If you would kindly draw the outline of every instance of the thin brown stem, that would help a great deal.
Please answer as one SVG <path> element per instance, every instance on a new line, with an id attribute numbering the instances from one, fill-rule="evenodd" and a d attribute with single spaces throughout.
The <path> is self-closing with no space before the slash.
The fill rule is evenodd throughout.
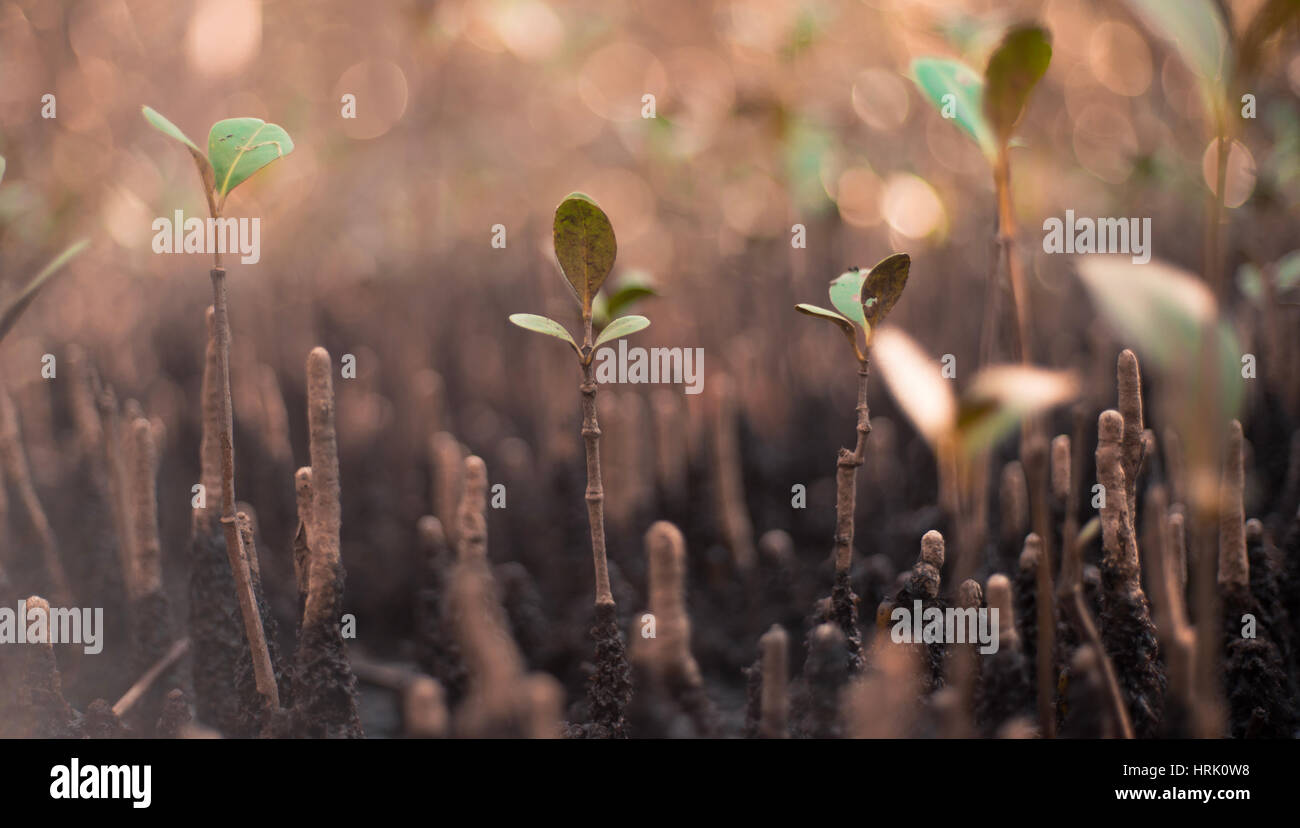
<path id="1" fill-rule="evenodd" d="M 871 430 L 867 396 L 869 373 L 869 351 L 859 365 L 858 373 L 857 434 L 855 449 L 851 453 L 846 449 L 841 448 L 837 461 L 837 489 L 835 547 L 835 568 L 837 573 L 847 573 L 851 566 L 856 498 L 856 480 L 857 470 L 864 462 L 866 443 Z"/>
<path id="2" fill-rule="evenodd" d="M 1040 730 L 1044 738 L 1055 737 L 1055 718 L 1056 663 L 1055 654 L 1056 610 L 1053 577 L 1051 514 L 1049 499 L 1049 450 L 1045 439 L 1036 436 L 1028 445 L 1025 468 L 1028 473 L 1033 527 L 1040 540 L 1041 556 L 1037 569 L 1036 600 L 1037 627 L 1036 658 L 1037 701 Z"/>
<path id="3" fill-rule="evenodd" d="M 610 586 L 606 553 L 603 504 L 604 492 L 601 473 L 599 441 L 601 434 L 596 411 L 596 386 L 593 366 L 589 363 L 583 365 L 583 381 L 581 386 L 583 417 L 582 432 L 586 453 L 587 487 L 585 492 L 590 528 L 595 576 L 596 604 L 608 604 L 612 606 L 614 602 Z"/>
<path id="4" fill-rule="evenodd" d="M 5 476 L 16 487 L 20 503 L 35 534 L 54 593 L 56 603 L 71 606 L 73 602 L 72 594 L 61 559 L 56 538 L 36 491 L 23 444 L 16 406 L 4 389 L 0 387 L 0 454 Z"/>
<path id="5" fill-rule="evenodd" d="M 172 644 L 171 648 L 142 675 L 112 707 L 113 713 L 119 717 L 125 716 L 149 690 L 157 680 L 188 652 L 190 645 L 190 638 L 182 638 Z"/>
<path id="6" fill-rule="evenodd" d="M 995 163 L 994 174 L 998 205 L 998 240 L 1005 253 L 1017 326 L 1016 356 L 1025 363 L 1031 362 L 1027 298 L 1020 259 L 1015 246 L 1016 226 L 1011 190 L 1010 162 L 1007 150 L 1002 148 Z"/>
<path id="7" fill-rule="evenodd" d="M 222 474 L 222 500 L 220 521 L 225 534 L 228 557 L 234 578 L 246 635 L 249 643 L 257 689 L 271 708 L 279 709 L 279 697 L 260 615 L 254 594 L 248 560 L 239 531 L 235 508 L 232 406 L 229 375 L 230 334 L 224 269 L 216 266 L 210 273 L 213 289 L 214 327 L 217 349 L 217 385 L 221 398 L 219 409 Z"/>

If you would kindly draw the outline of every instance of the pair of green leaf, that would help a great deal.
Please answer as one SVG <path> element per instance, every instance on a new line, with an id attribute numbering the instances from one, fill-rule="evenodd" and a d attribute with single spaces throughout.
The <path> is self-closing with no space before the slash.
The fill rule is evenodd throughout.
<path id="1" fill-rule="evenodd" d="M 960 396 L 953 391 L 951 380 L 943 378 L 938 365 L 908 335 L 896 330 L 886 330 L 879 334 L 873 348 L 876 362 L 895 400 L 936 453 L 944 458 L 955 452 L 962 457 L 969 457 L 992 447 L 1026 418 L 1074 399 L 1079 394 L 1079 383 L 1073 374 L 1023 365 L 995 365 L 981 370 Z"/>
<path id="2" fill-rule="evenodd" d="M 1293 250 L 1276 261 L 1271 269 L 1272 273 L 1273 291 L 1278 294 L 1286 293 L 1300 285 L 1300 250 Z M 1248 262 L 1241 265 L 1237 272 L 1237 284 L 1243 295 L 1258 303 L 1266 297 L 1265 282 L 1266 276 L 1257 265 Z"/>
<path id="3" fill-rule="evenodd" d="M 1010 30 L 993 53 L 982 77 L 967 65 L 957 60 L 933 58 L 923 58 L 912 61 L 911 71 L 914 81 L 920 90 L 935 107 L 945 113 L 951 105 L 953 120 L 972 137 L 990 163 L 1010 144 L 1016 124 L 1020 121 L 1033 88 L 1045 73 L 1051 60 L 1052 51 L 1047 30 L 1035 25 L 1023 25 Z"/>
<path id="4" fill-rule="evenodd" d="M 559 322 L 540 315 L 517 313 L 509 316 L 510 322 L 524 329 L 558 338 L 569 343 L 581 357 L 581 352 L 577 344 L 567 330 Z M 651 323 L 645 316 L 629 315 L 615 319 L 600 332 L 593 346 L 593 350 L 605 343 L 631 334 L 648 327 Z"/>
<path id="5" fill-rule="evenodd" d="M 566 197 L 557 208 L 553 226 L 553 239 L 555 252 L 569 287 L 582 308 L 584 322 L 592 318 L 594 300 L 613 266 L 617 245 L 612 225 L 603 210 L 587 195 L 575 192 Z M 512 314 L 508 321 L 522 328 L 566 341 L 582 359 L 583 352 L 564 326 L 554 320 L 536 314 Z M 636 332 L 649 326 L 649 320 L 642 316 L 630 315 L 613 319 L 603 328 L 593 344 L 591 354 L 602 344 Z M 615 293 L 621 308 L 638 296 L 638 288 L 629 293 Z"/>
<path id="6" fill-rule="evenodd" d="M 210 129 L 206 154 L 174 124 L 150 107 L 144 105 L 142 112 L 147 122 L 162 133 L 184 145 L 193 157 L 203 180 L 206 192 L 216 197 L 216 212 L 220 212 L 226 198 L 231 191 L 265 166 L 292 151 L 294 145 L 288 134 L 282 127 L 254 118 L 235 118 L 218 121 Z"/>
<path id="7" fill-rule="evenodd" d="M 901 253 L 888 256 L 866 272 L 856 268 L 842 274 L 830 283 L 829 294 L 832 304 L 839 312 L 807 304 L 799 304 L 794 307 L 800 313 L 829 321 L 837 325 L 852 344 L 861 359 L 854 324 L 863 329 L 866 342 L 870 343 L 873 331 L 883 322 L 901 296 L 910 271 L 910 255 Z"/>

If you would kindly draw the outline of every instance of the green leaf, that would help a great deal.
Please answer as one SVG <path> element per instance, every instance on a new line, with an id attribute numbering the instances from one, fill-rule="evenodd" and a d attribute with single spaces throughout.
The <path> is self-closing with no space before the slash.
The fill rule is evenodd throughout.
<path id="1" fill-rule="evenodd" d="M 939 363 L 927 355 L 911 337 L 896 328 L 885 328 L 875 336 L 872 348 L 874 359 L 894 399 L 919 432 L 936 452 L 947 445 L 955 427 L 957 416 L 957 400 L 952 388 L 952 381 L 943 377 Z"/>
<path id="2" fill-rule="evenodd" d="M 899 299 L 908 279 L 910 268 L 910 255 L 903 253 L 888 256 L 872 267 L 866 278 L 861 291 L 861 311 L 870 330 L 874 331 L 885 319 Z"/>
<path id="3" fill-rule="evenodd" d="M 1163 368 L 1169 368 L 1188 357 L 1195 358 L 1204 328 L 1217 317 L 1217 307 L 1213 295 L 1198 277 L 1172 265 L 1155 260 L 1139 265 L 1126 256 L 1094 254 L 1078 259 L 1078 272 L 1095 305 L 1126 341 L 1134 343 L 1141 356 L 1154 360 Z"/>
<path id="4" fill-rule="evenodd" d="M 1300 250 L 1295 250 L 1285 255 L 1274 264 L 1274 290 L 1278 293 L 1285 293 L 1300 284 Z M 1262 273 L 1257 266 L 1250 262 L 1242 264 L 1237 273 L 1238 287 L 1246 297 L 1256 301 L 1262 300 L 1265 296 Z"/>
<path id="5" fill-rule="evenodd" d="M 569 333 L 562 325 L 554 320 L 540 315 L 518 313 L 508 316 L 510 322 L 527 330 L 551 336 L 566 341 L 578 352 L 578 346 Z"/>
<path id="6" fill-rule="evenodd" d="M 202 156 L 202 152 L 199 147 L 169 120 L 148 106 L 142 106 L 142 113 L 147 122 L 160 132 L 183 144 L 193 152 Z"/>
<path id="7" fill-rule="evenodd" d="M 794 309 L 801 313 L 816 318 L 827 320 L 838 326 L 857 352 L 856 329 L 851 321 L 843 316 L 833 311 L 809 304 L 797 304 Z"/>
<path id="8" fill-rule="evenodd" d="M 992 447 L 1017 427 L 1025 418 L 1070 401 L 1078 396 L 1080 388 L 1077 378 L 1071 373 L 1021 365 L 999 365 L 986 368 L 978 373 L 967 391 L 959 400 L 955 426 L 957 443 L 968 455 Z"/>
<path id="9" fill-rule="evenodd" d="M 591 315 L 593 300 L 612 268 L 617 250 L 615 234 L 608 217 L 591 198 L 581 193 L 572 193 L 562 201 L 556 210 L 553 227 L 553 242 L 556 255 L 566 279 L 583 310 L 584 319 Z"/>
<path id="10" fill-rule="evenodd" d="M 21 315 L 34 300 L 41 289 L 70 261 L 82 252 L 89 245 L 89 240 L 83 239 L 71 245 L 62 252 L 33 278 L 21 292 L 0 313 L 0 341 L 5 337 Z"/>
<path id="11" fill-rule="evenodd" d="M 610 318 L 615 317 L 622 311 L 643 298 L 658 296 L 657 291 L 647 283 L 637 282 L 623 283 L 608 299 L 606 308 Z"/>
<path id="12" fill-rule="evenodd" d="M 832 305 L 845 317 L 866 330 L 867 326 L 860 300 L 861 290 L 867 274 L 856 267 L 833 279 L 829 286 L 829 295 Z"/>
<path id="13" fill-rule="evenodd" d="M 160 132 L 184 145 L 189 151 L 194 159 L 207 192 L 211 192 L 214 188 L 214 174 L 211 162 L 198 146 L 170 121 L 159 113 L 148 106 L 142 106 L 142 115 L 148 123 Z"/>
<path id="14" fill-rule="evenodd" d="M 985 86 L 983 111 L 1000 145 L 1006 146 L 1025 109 L 1030 93 L 1047 70 L 1052 54 L 1048 33 L 1041 27 L 1034 25 L 1024 25 L 1009 31 L 990 58 L 985 74 Z"/>
<path id="15" fill-rule="evenodd" d="M 1224 70 L 1229 48 L 1225 26 L 1212 0 L 1180 0 L 1174 3 L 1167 0 L 1128 0 L 1130 6 L 1147 27 L 1160 37 L 1173 42 L 1181 58 L 1191 71 L 1201 79 L 1203 92 L 1212 104 L 1219 105 L 1224 81 Z"/>
<path id="16" fill-rule="evenodd" d="M 2 183 L 6 167 L 6 161 L 4 157 L 0 155 L 0 181 Z"/>
<path id="17" fill-rule="evenodd" d="M 968 66 L 956 60 L 932 58 L 920 58 L 911 63 L 911 74 L 916 85 L 929 101 L 942 114 L 949 111 L 953 120 L 974 139 L 987 158 L 992 159 L 996 156 L 996 145 L 994 135 L 983 115 L 984 82 L 980 75 Z M 952 94 L 951 108 L 945 103 L 944 96 Z"/>
<path id="18" fill-rule="evenodd" d="M 219 121 L 212 126 L 208 138 L 209 154 L 215 175 L 217 195 L 223 198 L 236 187 L 262 168 L 293 150 L 293 142 L 282 127 L 254 118 L 234 118 Z"/>
<path id="19" fill-rule="evenodd" d="M 1092 255 L 1080 259 L 1077 270 L 1095 305 L 1126 343 L 1131 343 L 1140 356 L 1168 375 L 1167 390 L 1175 421 L 1175 425 L 1190 444 L 1199 433 L 1204 444 L 1213 446 L 1226 422 L 1237 414 L 1243 395 L 1241 352 L 1230 324 L 1220 319 L 1216 299 L 1201 279 L 1183 269 L 1154 259 L 1144 265 L 1133 264 L 1128 256 Z"/>
<path id="20" fill-rule="evenodd" d="M 646 317 L 637 315 L 630 315 L 615 319 L 600 333 L 592 348 L 597 347 L 606 342 L 611 341 L 647 328 L 651 323 Z"/>

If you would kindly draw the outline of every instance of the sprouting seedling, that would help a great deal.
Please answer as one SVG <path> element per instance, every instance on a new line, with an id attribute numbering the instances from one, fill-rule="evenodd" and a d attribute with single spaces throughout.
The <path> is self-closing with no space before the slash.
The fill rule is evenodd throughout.
<path id="1" fill-rule="evenodd" d="M 649 327 L 649 320 L 640 315 L 630 315 L 613 319 L 592 342 L 597 296 L 611 269 L 617 252 L 617 244 L 612 225 L 603 210 L 587 195 L 575 192 L 566 197 L 557 208 L 553 228 L 553 241 L 556 255 L 569 288 L 581 307 L 583 338 L 581 347 L 561 323 L 543 316 L 532 314 L 513 314 L 508 318 L 512 323 L 525 329 L 555 337 L 568 342 L 577 354 L 585 372 L 589 367 L 596 348 L 605 343 Z M 624 305 L 636 296 L 629 294 L 621 300 Z"/>
<path id="2" fill-rule="evenodd" d="M 210 129 L 206 154 L 174 124 L 150 107 L 144 106 L 141 111 L 147 122 L 162 133 L 184 145 L 192 156 L 202 180 L 211 216 L 218 219 L 223 213 L 226 199 L 231 191 L 270 163 L 292 152 L 294 145 L 287 132 L 280 126 L 249 117 L 225 119 L 217 122 Z M 220 267 L 219 257 L 215 266 Z"/>
<path id="3" fill-rule="evenodd" d="M 62 271 L 64 266 L 83 251 L 89 245 L 89 240 L 84 239 L 74 243 L 65 249 L 33 278 L 27 284 L 18 294 L 5 302 L 0 313 L 0 341 L 5 337 L 26 309 L 35 299 L 40 290 Z M 7 164 L 4 157 L 0 155 L 0 183 L 3 180 Z"/>
<path id="4" fill-rule="evenodd" d="M 1009 30 L 991 56 L 982 77 L 962 61 L 923 57 L 912 62 L 911 73 L 918 88 L 935 107 L 961 127 L 977 144 L 992 168 L 997 195 L 999 247 L 1006 257 L 1016 315 L 1019 351 L 1023 361 L 1029 362 L 1028 307 L 1020 261 L 1014 247 L 1016 228 L 1010 185 L 1009 148 L 1015 144 L 1014 132 L 1024 113 L 1031 92 L 1049 67 L 1052 51 L 1047 30 L 1028 23 Z M 980 361 L 986 364 L 994 338 L 997 262 L 989 280 Z"/>
<path id="5" fill-rule="evenodd" d="M 1199 91 L 1211 127 L 1215 164 L 1215 181 L 1206 181 L 1214 193 L 1213 209 L 1207 211 L 1204 256 L 1204 277 L 1217 297 L 1223 298 L 1224 284 L 1221 256 L 1221 232 L 1229 154 L 1238 119 L 1231 114 L 1250 80 L 1257 74 L 1266 51 L 1265 45 L 1272 35 L 1300 17 L 1300 4 L 1292 0 L 1267 0 L 1236 37 L 1212 0 L 1184 0 L 1178 3 L 1169 3 L 1162 0 L 1128 0 L 1128 4 L 1143 23 L 1158 36 L 1172 43 L 1181 60 L 1196 77 Z"/>
<path id="6" fill-rule="evenodd" d="M 835 551 L 835 582 L 832 593 L 831 611 L 845 635 L 855 669 L 862 661 L 861 645 L 856 620 L 856 598 L 852 592 L 849 579 L 853 540 L 857 469 L 864 461 L 867 436 L 871 430 L 867 398 L 870 354 L 874 335 L 902 294 L 910 272 L 910 258 L 905 252 L 886 257 L 869 270 L 851 269 L 832 281 L 829 288 L 831 302 L 838 312 L 807 304 L 796 305 L 795 309 L 803 314 L 829 321 L 836 325 L 850 342 L 858 362 L 857 442 L 854 451 L 841 448 L 837 461 L 837 485 Z"/>
<path id="7" fill-rule="evenodd" d="M 252 591 L 248 555 L 239 531 L 235 507 L 232 406 L 229 372 L 230 332 L 224 271 L 219 248 L 213 251 L 214 265 L 210 272 L 213 289 L 214 327 L 217 345 L 217 386 L 222 399 L 219 409 L 222 468 L 222 508 L 220 521 L 224 530 L 229 561 L 240 592 L 240 607 L 254 662 L 257 688 L 270 708 L 279 708 L 278 692 L 255 598 Z M 206 154 L 173 123 L 151 108 L 144 105 L 141 113 L 151 126 L 186 147 L 194 160 L 201 179 L 211 218 L 220 219 L 230 192 L 268 164 L 292 152 L 293 142 L 282 127 L 254 118 L 236 118 L 217 121 L 210 130 Z"/>
<path id="8" fill-rule="evenodd" d="M 943 378 L 938 365 L 905 333 L 888 329 L 877 334 L 873 347 L 891 395 L 935 453 L 938 466 L 941 502 L 960 520 L 969 516 L 967 506 L 976 483 L 975 477 L 989 451 L 1023 421 L 1077 397 L 1080 383 L 1072 373 L 1019 364 L 992 365 L 980 370 L 960 394 L 953 390 L 951 381 Z M 967 549 L 959 547 L 958 574 L 963 575 L 971 562 Z"/>
<path id="9" fill-rule="evenodd" d="M 861 364 L 867 361 L 873 331 L 887 316 L 902 294 L 910 271 L 910 257 L 905 252 L 884 258 L 867 272 L 855 267 L 845 272 L 830 283 L 829 294 L 832 304 L 839 312 L 808 304 L 799 304 L 794 307 L 800 313 L 832 322 L 839 327 L 853 347 L 855 355 Z M 857 332 L 859 328 L 864 332 L 860 343 Z"/>
<path id="10" fill-rule="evenodd" d="M 969 457 L 989 449 L 1015 429 L 1022 420 L 1072 400 L 1079 392 L 1079 381 L 1072 373 L 1016 364 L 993 365 L 980 370 L 960 394 L 953 391 L 950 382 L 941 376 L 937 361 L 932 359 L 905 333 L 895 330 L 879 332 L 873 347 L 888 387 L 899 405 L 941 459 L 959 456 Z"/>
<path id="11" fill-rule="evenodd" d="M 582 193 L 571 193 L 556 209 L 553 228 L 554 249 L 566 282 L 580 306 L 583 329 L 582 346 L 578 345 L 565 327 L 557 321 L 534 314 L 512 314 L 508 321 L 525 329 L 562 339 L 573 348 L 583 372 L 582 393 L 583 426 L 588 483 L 586 494 L 595 573 L 597 662 L 590 689 L 593 719 L 608 735 L 621 735 L 624 730 L 624 710 L 631 695 L 630 670 L 617 622 L 615 603 L 610 588 L 604 530 L 604 499 L 599 450 L 600 431 L 596 408 L 596 385 L 592 360 L 598 346 L 646 328 L 651 323 L 644 316 L 630 315 L 612 320 L 593 341 L 593 315 L 595 298 L 613 266 L 618 246 L 611 222 L 594 200 Z"/>

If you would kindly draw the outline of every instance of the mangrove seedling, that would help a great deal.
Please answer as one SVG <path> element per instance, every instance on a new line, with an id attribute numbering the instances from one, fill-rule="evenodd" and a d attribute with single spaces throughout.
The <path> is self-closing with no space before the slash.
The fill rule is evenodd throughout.
<path id="1" fill-rule="evenodd" d="M 552 336 L 567 342 L 576 354 L 584 377 L 580 387 L 583 415 L 582 431 L 586 453 L 587 488 L 586 496 L 595 574 L 596 663 L 589 694 L 592 719 L 600 735 L 617 737 L 625 734 L 624 712 L 631 695 L 630 668 L 616 618 L 616 609 L 610 586 L 604 536 L 604 493 L 601 474 L 599 440 L 601 433 L 597 419 L 593 358 L 599 346 L 648 327 L 650 323 L 644 316 L 630 315 L 614 319 L 595 337 L 593 315 L 595 299 L 612 267 L 618 250 L 612 223 L 594 200 L 584 194 L 575 192 L 566 197 L 556 209 L 553 227 L 554 250 L 567 284 L 581 308 L 582 344 L 578 344 L 562 323 L 534 314 L 512 314 L 508 321 L 524 329 Z"/>
<path id="2" fill-rule="evenodd" d="M 238 528 L 235 507 L 232 411 L 229 370 L 230 333 L 225 276 L 219 245 L 213 252 L 214 264 L 210 274 L 213 290 L 217 361 L 216 386 L 221 399 L 219 409 L 221 464 L 221 524 L 225 534 L 227 553 L 237 587 L 241 613 L 252 656 L 257 688 L 269 709 L 279 709 L 279 695 L 253 588 L 248 559 Z M 202 181 L 211 221 L 220 228 L 226 201 L 231 191 L 267 165 L 292 151 L 293 142 L 282 127 L 254 118 L 234 118 L 217 121 L 210 130 L 206 154 L 173 123 L 145 105 L 141 110 L 146 121 L 157 130 L 185 146 L 193 158 Z"/>
<path id="3" fill-rule="evenodd" d="M 1020 121 L 1032 90 L 1048 68 L 1052 54 L 1048 32 L 1039 26 L 1030 24 L 1012 27 L 992 54 L 982 77 L 961 61 L 923 57 L 912 62 L 911 71 L 915 83 L 930 102 L 974 139 L 992 169 L 997 196 L 997 242 L 987 288 L 984 325 L 981 336 L 981 365 L 990 361 L 995 337 L 999 288 L 997 280 L 1002 255 L 1006 257 L 1016 321 L 1018 356 L 1026 362 L 1030 360 L 1027 298 L 1021 263 L 1014 247 L 1016 228 L 1011 191 L 1010 150 L 1016 125 Z"/>
<path id="4" fill-rule="evenodd" d="M 868 271 L 854 268 L 842 274 L 829 284 L 830 301 L 839 312 L 807 304 L 799 304 L 794 307 L 800 313 L 829 321 L 838 326 L 851 345 L 858 364 L 857 439 L 853 451 L 841 447 L 837 460 L 836 528 L 834 542 L 835 577 L 829 618 L 838 624 L 849 648 L 852 670 L 862 667 L 861 638 L 857 623 L 857 597 L 852 591 L 849 574 L 852 555 L 857 470 L 863 464 L 867 438 L 871 430 L 867 398 L 870 353 L 875 332 L 901 296 L 909 275 L 910 258 L 905 252 L 886 257 Z"/>

